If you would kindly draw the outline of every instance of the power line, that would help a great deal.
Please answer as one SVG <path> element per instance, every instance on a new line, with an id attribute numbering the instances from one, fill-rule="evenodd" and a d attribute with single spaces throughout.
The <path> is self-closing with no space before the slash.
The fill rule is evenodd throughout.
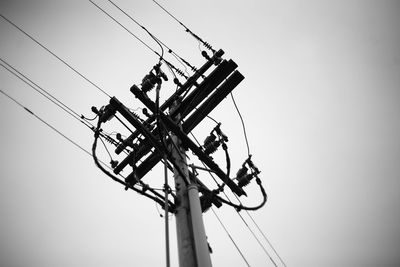
<path id="1" fill-rule="evenodd" d="M 234 240 L 225 226 L 222 222 L 218 215 L 217 214 L 211 206 L 211 209 L 216 217 L 220 224 L 223 228 L 225 232 L 228 236 L 237 250 L 248 267 L 250 267 L 250 265 L 249 263 L 240 249 Z"/>
<path id="2" fill-rule="evenodd" d="M 256 222 L 249 212 L 249 211 L 246 210 L 247 215 L 248 215 L 256 227 L 262 235 L 266 241 L 272 249 L 283 265 L 286 266 L 285 262 L 283 260 L 279 254 L 269 240 L 261 229 Z M 231 93 L 231 97 L 236 110 L 240 118 L 242 125 L 244 136 L 248 152 L 249 157 L 250 155 L 250 151 L 248 139 L 246 132 L 245 124 L 243 118 L 239 109 L 234 98 L 233 93 Z M 239 198 L 235 195 L 236 199 L 241 203 Z M 242 220 L 244 220 L 241 215 Z M 246 225 L 248 224 L 245 221 Z"/>
<path id="3" fill-rule="evenodd" d="M 269 258 L 274 265 L 276 267 L 278 266 L 272 258 L 270 254 L 266 249 L 259 239 L 255 234 L 251 228 L 249 226 L 243 217 L 237 209 L 236 212 L 248 229 L 256 240 L 257 242 L 263 250 L 264 252 Z M 227 195 L 223 190 L 222 194 L 223 193 L 229 202 L 231 202 L 230 198 Z M 239 198 L 234 194 L 236 198 L 239 202 L 241 206 L 243 206 Z"/>
<path id="4" fill-rule="evenodd" d="M 276 267 L 277 267 L 277 265 L 275 261 L 274 261 L 269 253 L 259 239 L 255 234 L 251 228 L 249 226 L 243 217 L 238 210 L 237 213 L 243 222 L 247 227 L 248 229 L 256 240 L 257 242 L 261 247 L 266 254 L 274 265 Z"/>
<path id="5" fill-rule="evenodd" d="M 193 37 L 214 53 L 216 52 L 209 43 L 202 40 L 199 36 L 194 33 L 184 24 L 171 13 L 165 8 L 160 4 L 157 1 L 153 0 L 153 2 L 157 5 L 171 17 L 176 21 L 183 27 L 186 29 L 184 30 L 193 36 Z"/>
<path id="6" fill-rule="evenodd" d="M 163 58 L 163 55 L 159 53 L 152 48 L 146 43 L 116 19 L 110 14 L 98 5 L 91 0 L 88 1 L 90 2 L 101 11 L 116 23 L 126 31 L 133 37 L 143 44 L 146 47 L 151 51 L 158 56 L 160 61 L 164 61 L 169 68 L 171 68 L 177 72 L 178 74 L 187 79 L 189 78 L 183 71 L 177 68 L 172 64 Z M 149 33 L 156 42 L 158 42 L 158 38 L 157 40 L 153 35 Z M 161 48 L 163 54 L 163 49 L 161 45 L 159 44 Z"/>
<path id="7" fill-rule="evenodd" d="M 136 35 L 122 24 L 118 21 L 111 15 L 106 11 L 94 2 L 91 0 L 88 1 L 91 3 L 106 15 L 116 23 L 124 29 L 133 37 L 136 39 L 151 51 L 157 55 L 158 57 L 162 58 L 162 56 L 156 51 L 152 48 Z"/>
<path id="8" fill-rule="evenodd" d="M 0 93 L 1 93 L 5 96 L 11 100 L 16 104 L 22 108 L 44 124 L 51 129 L 78 148 L 82 151 L 87 154 L 91 157 L 95 156 L 70 138 L 64 134 L 52 125 L 34 113 L 33 111 L 22 104 L 14 98 L 0 89 Z M 140 194 L 150 198 L 157 201 L 157 197 L 163 197 L 153 189 L 148 186 L 144 185 L 142 186 L 147 188 L 146 189 L 153 193 L 156 197 L 152 196 L 148 194 L 142 190 L 140 190 L 132 186 L 128 187 Z M 104 171 L 105 171 L 104 167 L 105 167 L 111 171 L 113 170 L 106 164 L 103 161 L 99 160 L 96 156 L 96 164 Z M 126 183 L 119 179 L 115 177 L 112 177 L 114 181 L 115 181 L 123 185 L 127 186 Z M 158 203 L 163 206 L 164 203 Z M 121 174 L 120 176 L 124 178 Z M 173 210 L 172 207 L 171 210 Z"/>
<path id="9" fill-rule="evenodd" d="M 51 102 L 63 110 L 75 119 L 82 123 L 89 128 L 92 129 L 95 127 L 90 123 L 81 119 L 78 113 L 76 112 L 61 101 L 55 97 L 46 90 L 34 82 L 29 78 L 14 67 L 2 59 L 0 57 L 0 61 L 1 61 L 0 65 L 31 88 L 43 96 Z M 9 69 L 11 68 L 12 70 Z"/>
<path id="10" fill-rule="evenodd" d="M 279 254 L 275 249 L 274 247 L 266 236 L 262 230 L 256 222 L 249 212 L 249 211 L 246 210 L 247 215 L 248 215 L 257 228 L 264 238 L 269 245 L 277 256 L 283 265 L 286 267 L 286 265 L 285 263 Z"/>
<path id="11" fill-rule="evenodd" d="M 191 68 L 192 71 L 198 71 L 196 70 L 198 69 L 191 65 L 191 64 L 176 53 L 163 42 L 158 38 L 156 37 L 146 28 L 120 7 L 111 0 L 107 0 L 123 13 L 131 20 L 141 28 L 145 31 L 160 45 L 160 44 L 164 46 L 164 47 L 168 49 L 168 52 L 175 56 L 178 60 L 179 61 L 182 63 L 182 62 Z"/>
<path id="12" fill-rule="evenodd" d="M 110 98 L 112 97 L 108 94 L 108 93 L 93 82 L 90 80 L 84 75 L 69 64 L 64 60 L 58 56 L 44 45 L 37 40 L 21 28 L 19 27 L 10 20 L 1 14 L 0 15 L 0 16 L 10 24 L 20 31 L 22 33 L 33 41 L 48 52 L 77 74 L 85 80 L 95 87 L 104 94 Z"/>
<path id="13" fill-rule="evenodd" d="M 30 109 L 29 109 L 19 102 L 14 98 L 9 95 L 2 90 L 0 88 L 0 92 L 15 103 L 16 104 L 32 115 L 37 119 L 43 123 L 61 136 L 68 141 L 90 156 L 92 156 L 90 152 L 68 137 L 64 134 L 49 123 L 37 115 Z"/>

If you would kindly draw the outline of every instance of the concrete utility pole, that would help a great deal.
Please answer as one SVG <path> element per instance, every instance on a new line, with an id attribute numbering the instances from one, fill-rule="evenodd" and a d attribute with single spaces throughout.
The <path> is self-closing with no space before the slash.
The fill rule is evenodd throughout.
<path id="1" fill-rule="evenodd" d="M 178 171 L 174 168 L 174 174 L 176 193 L 176 225 L 178 250 L 179 264 L 180 267 L 212 267 L 210 254 L 206 237 L 198 191 L 196 183 L 189 180 L 189 173 L 186 158 L 185 150 L 182 148 L 181 143 L 177 136 L 172 135 L 172 140 L 175 145 L 171 146 L 172 156 L 176 161 L 177 165 L 185 177 L 182 177 Z M 187 182 L 189 185 L 185 186 Z"/>

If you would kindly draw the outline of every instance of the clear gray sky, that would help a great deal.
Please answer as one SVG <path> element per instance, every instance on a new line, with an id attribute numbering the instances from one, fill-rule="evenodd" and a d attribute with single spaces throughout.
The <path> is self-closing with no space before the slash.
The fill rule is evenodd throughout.
<path id="1" fill-rule="evenodd" d="M 174 1 L 159 1 L 196 33 L 217 48 L 225 49 L 225 58 L 233 58 L 246 78 L 233 92 L 246 123 L 251 151 L 270 199 L 265 207 L 251 214 L 288 266 L 398 266 L 400 262 L 400 119 L 400 1 Z M 164 266 L 164 222 L 153 202 L 121 187 L 102 174 L 95 166 L 91 158 L 4 96 L 0 95 L 1 150 L 0 187 L 0 266 Z M 133 109 L 141 108 L 129 91 L 131 84 L 139 84 L 144 75 L 157 61 L 157 57 L 87 1 L 39 1 L 1 0 L 0 13 L 29 33 L 91 80 Z M 19 70 L 80 114 L 91 116 L 90 107 L 108 103 L 108 98 L 0 17 L 0 57 Z M 119 5 L 175 51 L 196 66 L 203 64 L 197 42 L 151 1 L 135 1 L 115 0 Z M 4 69 L 0 67 L 0 88 L 86 149 L 91 150 L 92 133 Z M 274 266 L 233 209 L 224 206 L 215 210 L 251 266 Z M 231 100 L 227 98 L 211 115 L 222 123 L 222 129 L 229 137 L 233 174 L 239 168 L 247 153 L 240 122 Z M 212 259 L 214 266 L 247 266 L 210 210 L 204 216 L 208 240 L 213 250 Z M 154 49 L 160 50 L 149 36 L 105 0 L 96 1 Z M 162 166 L 157 166 L 146 178 L 147 183 L 161 187 L 163 179 Z M 243 203 L 255 205 L 262 197 L 254 184 L 247 188 L 250 197 L 242 198 Z M 171 217 L 171 253 L 173 266 L 177 265 L 175 222 Z M 213 127 L 212 121 L 206 121 L 194 132 L 201 141 Z M 276 262 L 280 263 L 247 215 L 242 213 L 250 228 L 255 232 Z M 175 89 L 171 83 L 166 83 L 161 94 L 164 99 Z M 217 155 L 218 163 L 225 169 L 224 155 Z M 99 156 L 108 163 L 108 155 L 102 151 Z M 209 184 L 210 178 L 202 173 L 200 178 Z M 176 66 L 183 68 L 168 54 Z"/>

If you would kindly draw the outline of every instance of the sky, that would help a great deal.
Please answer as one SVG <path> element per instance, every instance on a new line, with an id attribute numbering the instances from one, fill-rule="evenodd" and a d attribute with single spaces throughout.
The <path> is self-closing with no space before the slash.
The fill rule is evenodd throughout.
<path id="1" fill-rule="evenodd" d="M 351 0 L 347 1 L 191 1 L 158 1 L 194 32 L 214 47 L 225 51 L 224 59 L 234 59 L 245 79 L 233 92 L 244 120 L 254 162 L 261 171 L 260 176 L 268 194 L 268 202 L 262 209 L 250 213 L 287 266 L 398 266 L 400 262 L 400 119 L 400 30 L 400 3 L 396 1 Z M 160 217 L 160 210 L 152 201 L 122 187 L 105 176 L 94 164 L 93 159 L 2 94 L 0 98 L 1 147 L 0 190 L 0 261 L 2 266 L 165 266 L 164 218 Z M 158 61 L 157 56 L 87 1 L 44 1 L 1 0 L 0 13 L 20 27 L 107 92 L 140 114 L 141 103 L 128 91 L 132 84 L 140 84 L 142 78 Z M 110 99 L 0 17 L 0 57 L 78 113 L 92 118 L 91 106 L 102 107 Z M 7 71 L 2 67 L 0 71 L 0 89 L 87 150 L 91 149 L 93 133 Z M 199 44 L 176 22 L 151 1 L 133 1 L 114 1 L 179 55 L 199 68 L 205 61 L 200 53 Z M 250 231 L 254 232 L 278 266 L 283 266 L 246 212 L 241 213 L 248 227 L 233 209 L 225 205 L 214 209 L 250 266 L 274 266 Z M 229 96 L 211 113 L 229 138 L 228 144 L 234 174 L 247 156 L 247 150 L 239 117 Z M 211 210 L 203 214 L 209 244 L 213 250 L 211 257 L 214 266 L 247 266 Z M 105 0 L 96 0 L 97 3 L 158 52 L 160 48 L 146 33 Z M 160 189 L 164 179 L 162 166 L 158 165 L 144 178 L 147 183 Z M 255 205 L 261 201 L 261 194 L 253 182 L 245 189 L 249 196 L 240 198 L 244 204 Z M 171 266 L 178 266 L 174 217 L 170 217 Z M 205 120 L 193 132 L 202 141 L 214 126 L 213 121 Z M 172 83 L 164 83 L 160 98 L 165 99 L 176 89 Z M 214 157 L 223 170 L 226 166 L 221 150 Z M 117 122 L 111 121 L 108 130 L 123 131 Z M 212 186 L 208 174 L 200 173 L 199 179 Z M 184 68 L 167 52 L 166 57 L 178 67 Z M 106 162 L 110 159 L 103 149 L 98 156 Z"/>

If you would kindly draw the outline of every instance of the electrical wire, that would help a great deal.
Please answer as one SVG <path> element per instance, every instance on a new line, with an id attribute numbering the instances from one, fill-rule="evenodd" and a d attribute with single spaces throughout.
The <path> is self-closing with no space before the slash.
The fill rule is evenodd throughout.
<path id="1" fill-rule="evenodd" d="M 250 155 L 250 151 L 248 139 L 247 135 L 244 121 L 240 111 L 235 100 L 232 91 L 230 94 L 234 105 L 237 112 L 240 118 L 242 125 L 245 140 L 247 148 L 248 154 L 249 157 Z M 255 225 L 266 241 L 272 249 L 283 265 L 286 266 L 285 262 L 283 260 L 272 244 L 258 225 L 253 218 L 250 213 L 246 210 L 247 215 L 248 215 Z M 242 219 L 249 229 L 251 231 L 252 231 L 242 217 L 238 212 L 239 215 Z M 240 199 L 235 195 L 236 199 L 241 203 Z M 257 241 L 261 246 L 260 241 L 259 241 L 257 237 Z M 252 232 L 253 236 L 256 237 L 254 233 Z M 264 251 L 266 251 L 264 247 L 262 246 Z M 271 259 L 271 257 L 268 252 L 268 255 Z M 276 263 L 274 263 L 275 265 L 276 267 Z"/>
<path id="2" fill-rule="evenodd" d="M 111 162 L 113 159 L 104 141 L 102 138 L 99 138 L 103 145 L 110 158 Z"/>
<path id="3" fill-rule="evenodd" d="M 243 217 L 238 210 L 237 213 L 241 219 L 253 236 L 255 238 L 257 242 L 263 250 L 264 252 L 269 258 L 275 267 L 277 267 L 277 265 L 275 261 L 272 258 L 270 254 L 266 249 L 259 239 L 255 234 L 251 228 L 249 226 Z"/>
<path id="4" fill-rule="evenodd" d="M 112 1 L 108 0 L 111 4 L 119 10 L 137 25 L 145 31 L 160 47 L 162 52 L 160 58 L 160 62 L 163 60 L 167 65 L 171 72 L 174 76 L 174 78 L 177 78 L 170 65 L 164 58 L 164 51 L 163 46 L 168 49 L 168 52 L 171 53 L 184 68 L 186 70 L 183 72 L 189 76 L 189 74 L 185 65 L 189 66 L 192 70 L 193 71 L 197 71 L 197 69 L 184 59 L 176 53 L 164 43 L 159 39 L 155 36 L 141 24 L 130 15 L 126 12 L 120 7 Z"/>
<path id="5" fill-rule="evenodd" d="M 235 204 L 230 201 L 231 200 L 226 200 L 219 196 L 215 194 L 222 191 L 227 198 L 226 194 L 223 190 L 225 184 L 219 185 L 211 172 L 208 172 L 218 186 L 218 190 L 210 191 L 208 190 L 210 194 L 212 194 L 215 198 L 224 203 L 234 208 L 239 211 L 242 210 L 255 210 L 259 209 L 263 206 L 264 206 L 268 199 L 268 197 L 262 185 L 261 181 L 257 176 L 256 180 L 258 185 L 259 185 L 263 198 L 262 202 L 259 205 L 255 206 L 243 206 L 242 202 L 238 202 L 241 204 Z M 200 146 L 201 146 L 199 143 L 195 137 L 196 143 Z M 205 166 L 204 162 L 202 162 L 203 166 Z M 192 136 L 194 136 L 193 133 Z"/>
<path id="6" fill-rule="evenodd" d="M 265 240 L 269 245 L 272 249 L 283 265 L 284 266 L 286 267 L 286 263 L 283 260 L 270 241 L 266 236 L 262 230 L 253 218 L 249 212 L 250 211 L 246 211 L 247 214 L 255 225 L 259 232 L 261 233 Z"/>
<path id="7" fill-rule="evenodd" d="M 33 41 L 48 52 L 77 74 L 85 80 L 95 87 L 104 94 L 110 98 L 112 97 L 108 94 L 108 93 L 93 82 L 90 80 L 84 75 L 69 64 L 64 60 L 58 56 L 48 48 L 33 37 L 21 28 L 19 27 L 10 20 L 1 14 L 0 15 L 0 16 L 10 24 L 20 31 L 22 33 Z"/>
<path id="8" fill-rule="evenodd" d="M 163 51 L 162 45 L 163 46 L 168 49 L 168 52 L 172 54 L 183 66 L 185 69 L 186 70 L 186 68 L 185 64 L 191 68 L 194 73 L 198 69 L 191 65 L 191 64 L 176 53 L 169 47 L 163 42 L 158 38 L 154 36 L 151 32 L 125 11 L 111 0 L 107 0 L 131 20 L 150 35 L 160 46 L 162 50 Z M 163 58 L 163 53 L 162 54 L 161 58 L 162 56 Z M 187 72 L 185 71 L 187 74 L 189 74 Z"/>
<path id="9" fill-rule="evenodd" d="M 249 263 L 240 249 L 234 240 L 225 226 L 222 222 L 218 215 L 217 214 L 214 210 L 212 206 L 211 209 L 213 213 L 216 217 L 220 224 L 223 228 L 225 232 L 228 236 L 235 247 L 236 249 L 239 253 L 244 261 L 245 261 L 246 265 L 250 267 L 250 265 Z"/>
<path id="10" fill-rule="evenodd" d="M 89 155 L 90 156 L 92 156 L 90 152 L 77 143 L 57 129 L 49 123 L 43 119 L 39 116 L 34 113 L 33 111 L 22 104 L 14 98 L 0 89 L 0 92 L 5 96 L 11 100 L 16 104 L 22 108 L 29 113 L 48 127 L 54 131 L 69 142 L 71 143 L 82 151 Z"/>
<path id="11" fill-rule="evenodd" d="M 1 63 L 0 64 L 5 69 L 23 82 L 37 92 L 43 96 L 51 102 L 63 110 L 75 119 L 82 123 L 89 128 L 93 130 L 94 129 L 94 125 L 84 120 L 83 121 L 77 112 L 76 112 L 68 106 L 54 96 L 42 87 L 38 85 L 38 84 L 34 82 L 25 75 L 12 66 L 8 63 L 2 59 L 0 58 Z M 7 66 L 3 65 L 6 64 Z M 8 69 L 11 68 L 12 70 Z"/>
<path id="12" fill-rule="evenodd" d="M 202 40 L 199 36 L 194 33 L 179 20 L 165 8 L 160 4 L 157 1 L 153 0 L 153 2 L 157 5 L 171 17 L 176 21 L 183 27 L 185 28 L 185 31 L 192 35 L 195 39 L 202 43 L 203 45 L 214 53 L 216 52 L 209 43 L 206 42 Z"/>
<path id="13" fill-rule="evenodd" d="M 89 121 L 94 119 L 85 119 L 84 115 L 79 116 L 79 114 L 60 100 L 54 96 L 42 87 L 40 86 L 7 62 L 0 58 L 1 63 L 0 64 L 5 69 L 34 90 L 43 96 L 51 102 L 60 108 L 75 119 L 80 122 L 93 131 L 95 127 Z M 113 138 L 102 133 L 100 134 L 109 142 L 113 144 L 117 143 Z M 6 64 L 7 66 L 3 65 Z"/>
<path id="14" fill-rule="evenodd" d="M 255 234 L 243 217 L 238 210 L 237 213 L 238 215 L 249 230 L 258 243 L 269 258 L 275 266 L 277 266 L 276 262 L 273 260 L 270 254 L 266 249 L 259 239 Z M 268 239 L 264 233 L 260 228 L 251 215 L 248 210 L 245 210 L 247 214 L 255 225 L 264 238 L 267 242 L 268 244 L 274 252 L 284 266 L 286 266 L 285 262 L 282 259 L 274 247 Z M 235 195 L 235 198 L 242 204 L 239 198 Z M 224 193 L 225 197 L 230 201 L 229 197 Z"/>
<path id="15" fill-rule="evenodd" d="M 134 132 L 121 120 L 123 119 L 121 119 L 116 115 L 114 115 L 121 124 L 133 134 Z"/>
<path id="16" fill-rule="evenodd" d="M 250 151 L 248 138 L 247 136 L 245 124 L 243 118 L 239 109 L 237 105 L 232 92 L 231 91 L 230 95 L 236 110 L 240 118 L 244 135 L 245 141 L 246 143 L 248 156 L 252 155 L 250 153 Z"/>
<path id="17" fill-rule="evenodd" d="M 105 168 L 105 167 L 111 170 L 109 166 L 102 161 L 97 158 L 96 153 L 94 155 L 80 145 L 64 134 L 52 125 L 34 113 L 33 111 L 22 104 L 14 98 L 0 89 L 0 92 L 19 106 L 29 113 L 48 127 L 54 131 L 69 142 L 91 157 L 96 157 L 95 162 L 98 167 L 105 172 L 111 175 L 111 178 L 115 181 L 125 186 L 127 186 L 125 182 L 114 176 L 109 173 Z M 163 201 L 159 202 L 157 197 L 162 197 L 162 196 L 150 187 L 145 188 L 157 196 L 155 197 L 150 195 L 134 187 L 128 186 L 133 190 L 141 194 L 154 200 L 158 203 L 163 206 Z M 170 208 L 169 209 L 172 213 L 174 210 L 174 204 L 169 201 Z M 95 148 L 97 146 L 97 142 L 96 144 Z"/>
<path id="18" fill-rule="evenodd" d="M 88 1 L 91 3 L 106 15 L 116 23 L 124 29 L 133 37 L 136 39 L 151 51 L 161 58 L 161 55 L 147 44 L 141 39 L 127 28 L 106 11 L 94 2 L 91 0 Z"/>
<path id="19" fill-rule="evenodd" d="M 187 79 L 189 78 L 183 71 L 177 68 L 172 64 L 163 58 L 163 55 L 159 53 L 152 48 L 146 43 L 116 19 L 110 14 L 98 5 L 91 0 L 88 1 L 90 2 L 101 11 L 116 23 L 126 31 L 133 37 L 136 39 L 146 47 L 152 52 L 157 55 L 160 61 L 162 60 L 168 67 L 176 71 L 178 74 Z M 150 34 L 156 42 L 159 39 L 155 38 L 150 32 Z M 163 49 L 161 45 L 159 44 L 161 46 L 162 52 L 163 54 Z"/>

